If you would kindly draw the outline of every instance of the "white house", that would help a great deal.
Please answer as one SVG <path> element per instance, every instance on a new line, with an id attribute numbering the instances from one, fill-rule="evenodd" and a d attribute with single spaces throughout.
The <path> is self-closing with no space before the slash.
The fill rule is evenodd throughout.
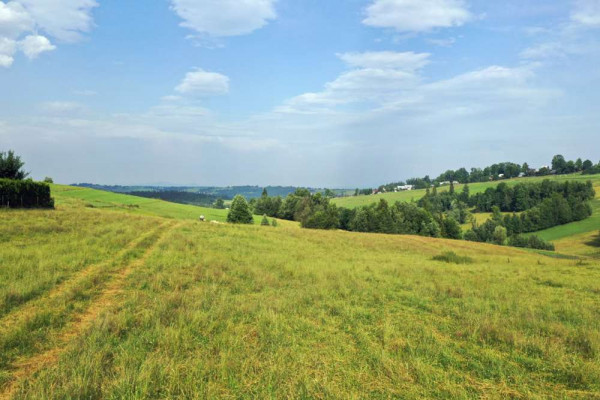
<path id="1" fill-rule="evenodd" d="M 414 185 L 404 185 L 402 186 L 397 186 L 397 190 L 400 191 L 410 191 L 414 190 Z"/>

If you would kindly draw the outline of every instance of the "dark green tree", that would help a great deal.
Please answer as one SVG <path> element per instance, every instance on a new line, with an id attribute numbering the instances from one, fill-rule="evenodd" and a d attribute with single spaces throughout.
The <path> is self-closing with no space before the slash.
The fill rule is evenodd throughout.
<path id="1" fill-rule="evenodd" d="M 236 195 L 233 200 L 227 218 L 227 222 L 237 224 L 253 224 L 254 222 L 253 216 L 250 210 L 250 208 L 245 198 L 240 195 Z"/>
<path id="2" fill-rule="evenodd" d="M 462 239 L 462 230 L 458 222 L 452 217 L 447 217 L 442 220 L 442 237 L 450 239 Z"/>
<path id="3" fill-rule="evenodd" d="M 215 201 L 214 206 L 217 209 L 225 209 L 225 204 L 223 199 L 220 198 Z"/>
<path id="4" fill-rule="evenodd" d="M 23 170 L 24 162 L 22 162 L 20 157 L 15 155 L 14 151 L 10 150 L 7 152 L 0 152 L 0 178 L 16 180 L 22 180 L 26 178 L 29 174 Z"/>
<path id="5" fill-rule="evenodd" d="M 267 215 L 263 215 L 263 218 L 261 222 L 261 226 L 270 226 L 270 223 L 267 217 Z"/>
<path id="6" fill-rule="evenodd" d="M 556 171 L 556 173 L 561 174 L 566 169 L 567 165 L 567 163 L 563 155 L 557 155 L 553 157 L 552 162 L 552 170 Z"/>

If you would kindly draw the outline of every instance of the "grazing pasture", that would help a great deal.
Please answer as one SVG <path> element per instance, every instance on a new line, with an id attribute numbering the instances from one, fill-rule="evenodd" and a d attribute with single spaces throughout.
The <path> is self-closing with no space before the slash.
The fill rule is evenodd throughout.
<path id="1" fill-rule="evenodd" d="M 0 300 L 0 399 L 207 398 L 597 398 L 600 392 L 600 265 L 592 257 L 560 257 L 484 244 L 405 236 L 302 230 L 293 225 L 274 227 L 199 223 L 175 205 L 161 204 L 162 211 L 150 204 L 141 204 L 139 209 L 124 208 L 127 199 L 98 192 L 73 193 L 66 187 L 56 193 L 57 211 L 0 211 Z M 168 218 L 154 216 L 163 211 Z"/>

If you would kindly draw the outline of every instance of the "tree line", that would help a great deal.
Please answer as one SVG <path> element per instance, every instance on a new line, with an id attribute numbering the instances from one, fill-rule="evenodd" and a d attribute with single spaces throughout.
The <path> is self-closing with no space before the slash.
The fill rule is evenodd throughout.
<path id="1" fill-rule="evenodd" d="M 30 179 L 25 179 L 30 175 L 23 170 L 24 162 L 12 151 L 0 152 L 0 207 L 19 208 L 54 208 L 54 200 L 51 198 L 50 187 L 47 183 L 35 182 Z"/>
<path id="2" fill-rule="evenodd" d="M 566 199 L 571 199 L 570 202 L 583 202 L 594 199 L 595 193 L 591 182 L 569 182 L 571 181 L 560 182 L 545 180 L 540 183 L 520 183 L 511 187 L 505 183 L 500 183 L 494 188 L 489 188 L 483 193 L 479 193 L 469 198 L 468 203 L 479 212 L 491 212 L 494 207 L 498 207 L 503 212 L 521 212 L 534 207 L 556 194 L 558 194 Z"/>
<path id="3" fill-rule="evenodd" d="M 270 197 L 265 189 L 262 196 L 249 204 L 240 196 L 239 202 L 244 201 L 248 215 L 255 214 L 299 222 L 303 228 L 322 229 L 340 229 L 349 231 L 394 234 L 406 234 L 473 241 L 542 249 L 553 249 L 553 245 L 531 235 L 526 237 L 521 235 L 588 218 L 593 213 L 589 201 L 596 195 L 591 183 L 568 182 L 562 183 L 545 180 L 541 183 L 521 184 L 512 188 L 502 183 L 482 194 L 470 195 L 469 185 L 465 185 L 460 193 L 456 192 L 452 183 L 449 191 L 438 193 L 437 188 L 428 189 L 424 197 L 415 203 L 397 202 L 391 205 L 383 198 L 378 203 L 352 209 L 340 208 L 330 202 L 330 198 L 320 193 L 313 194 L 308 189 L 299 189 L 285 198 Z M 470 213 L 473 206 L 477 212 L 482 201 L 493 213 L 492 217 L 480 226 Z M 463 233 L 461 225 L 471 221 L 472 228 Z M 521 211 L 503 216 L 501 206 L 506 211 Z M 251 217 L 245 218 L 250 223 Z"/>
<path id="4" fill-rule="evenodd" d="M 538 169 L 532 169 L 528 163 L 519 164 L 510 162 L 499 163 L 483 168 L 472 168 L 468 170 L 464 167 L 457 170 L 448 170 L 433 179 L 428 175 L 422 178 L 413 178 L 403 181 L 386 184 L 379 187 L 380 191 L 393 191 L 399 186 L 408 185 L 412 185 L 417 189 L 424 189 L 434 186 L 438 186 L 443 182 L 457 182 L 461 184 L 492 181 L 515 178 L 521 176 L 545 176 L 555 174 L 559 175 L 576 173 L 589 174 L 596 174 L 600 173 L 600 162 L 596 165 L 590 160 L 583 160 L 579 157 L 576 161 L 571 160 L 567 161 L 563 155 L 557 155 L 552 158 L 551 166 L 542 167 Z M 369 191 L 358 193 L 361 194 L 368 194 L 373 193 L 369 188 Z"/>
<path id="5" fill-rule="evenodd" d="M 140 197 L 158 199 L 176 203 L 218 208 L 224 208 L 224 204 L 223 200 L 213 195 L 202 193 L 172 190 L 158 190 L 154 191 L 140 191 L 126 192 L 126 194 Z"/>

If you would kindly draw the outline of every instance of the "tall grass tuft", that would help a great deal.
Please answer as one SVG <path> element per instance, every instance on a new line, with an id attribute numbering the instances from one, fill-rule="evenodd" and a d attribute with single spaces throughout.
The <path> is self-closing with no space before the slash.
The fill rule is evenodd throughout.
<path id="1" fill-rule="evenodd" d="M 458 256 L 454 251 L 449 251 L 433 257 L 433 260 L 438 261 L 449 263 L 460 264 L 470 264 L 474 262 L 473 258 L 466 256 Z"/>

